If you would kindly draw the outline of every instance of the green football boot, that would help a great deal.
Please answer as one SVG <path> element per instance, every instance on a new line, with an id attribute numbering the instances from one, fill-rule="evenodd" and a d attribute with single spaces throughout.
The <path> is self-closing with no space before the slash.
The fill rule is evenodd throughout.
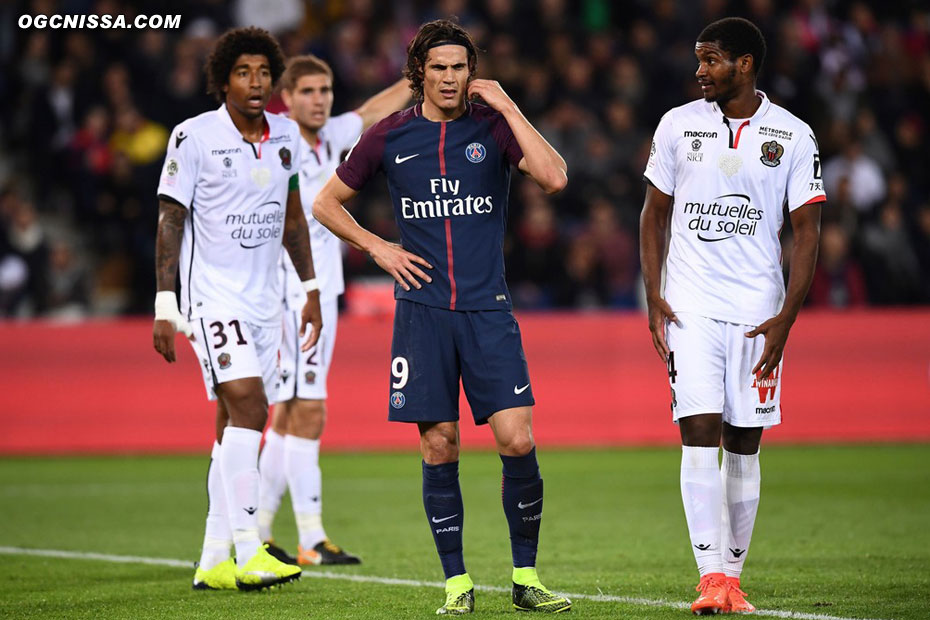
<path id="1" fill-rule="evenodd" d="M 236 567 L 234 559 L 230 558 L 208 570 L 204 570 L 198 566 L 195 571 L 192 588 L 196 590 L 236 590 Z"/>
<path id="2" fill-rule="evenodd" d="M 241 591 L 252 591 L 279 585 L 299 579 L 301 575 L 301 567 L 287 564 L 273 557 L 267 550 L 267 545 L 263 545 L 242 568 L 236 570 L 235 577 L 236 584 Z"/>
<path id="3" fill-rule="evenodd" d="M 446 603 L 436 611 L 436 615 L 462 614 L 473 613 L 475 605 L 474 584 L 469 576 L 467 573 L 455 576 L 446 580 Z"/>
<path id="4" fill-rule="evenodd" d="M 558 613 L 570 611 L 572 603 L 565 597 L 555 594 L 540 583 L 535 568 L 514 568 L 513 577 L 512 600 L 514 609 L 518 611 L 525 611 L 549 613 Z"/>

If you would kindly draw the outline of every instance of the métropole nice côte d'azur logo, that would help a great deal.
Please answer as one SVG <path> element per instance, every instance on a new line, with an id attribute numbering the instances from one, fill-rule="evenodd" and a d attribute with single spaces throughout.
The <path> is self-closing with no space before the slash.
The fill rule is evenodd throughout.
<path id="1" fill-rule="evenodd" d="M 738 236 L 754 236 L 758 222 L 763 216 L 763 210 L 752 207 L 750 196 L 743 194 L 728 194 L 719 196 L 708 202 L 685 202 L 683 209 L 684 214 L 694 216 L 688 221 L 687 228 L 697 232 L 698 239 L 705 242 L 721 241 Z"/>
<path id="2" fill-rule="evenodd" d="M 401 215 L 405 219 L 444 218 L 444 217 L 478 215 L 491 213 L 493 208 L 491 195 L 474 197 L 470 194 L 463 197 L 459 195 L 460 189 L 460 180 L 442 177 L 429 179 L 429 192 L 433 195 L 432 199 L 420 201 L 407 196 L 401 196 Z"/>

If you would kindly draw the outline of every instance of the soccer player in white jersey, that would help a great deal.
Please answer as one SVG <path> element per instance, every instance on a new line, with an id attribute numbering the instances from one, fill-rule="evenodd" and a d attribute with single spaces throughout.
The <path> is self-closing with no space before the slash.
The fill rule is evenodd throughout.
<path id="1" fill-rule="evenodd" d="M 268 395 L 275 395 L 279 381 L 277 360 L 281 334 L 281 290 L 276 269 L 283 242 L 303 283 L 304 298 L 299 331 L 312 324 L 304 349 L 315 345 L 322 323 L 307 226 L 301 207 L 297 175 L 300 165 L 300 133 L 296 122 L 264 112 L 275 83 L 284 70 L 284 59 L 277 42 L 264 29 L 240 28 L 221 36 L 207 62 L 208 88 L 224 105 L 179 124 L 171 134 L 159 188 L 159 219 L 156 247 L 157 291 L 155 307 L 154 347 L 169 362 L 175 361 L 174 336 L 177 330 L 188 336 L 201 365 L 209 399 L 217 401 L 216 436 L 208 478 L 208 510 L 202 555 L 193 580 L 194 589 L 229 589 L 256 590 L 297 579 L 301 569 L 274 558 L 260 542 L 257 515 L 259 495 L 258 451 L 268 409 Z M 181 309 L 174 293 L 180 258 Z M 235 564 L 229 554 L 231 544 L 235 544 Z"/>
<path id="2" fill-rule="evenodd" d="M 817 142 L 809 126 L 754 88 L 767 49 L 760 30 L 746 19 L 727 18 L 708 25 L 696 40 L 697 76 L 704 98 L 670 110 L 659 123 L 645 173 L 646 196 L 641 218 L 641 258 L 653 344 L 668 368 L 674 420 L 679 424 L 682 441 L 681 490 L 692 549 L 700 572 L 699 596 L 690 609 L 696 614 L 754 611 L 739 584 L 760 498 L 759 448 L 763 429 L 779 424 L 783 349 L 811 282 L 818 250 L 821 207 L 826 199 L 821 179 Z M 782 275 L 779 236 L 787 209 L 794 235 L 787 292 Z M 660 286 L 669 220 L 671 224 L 664 292 Z M 723 446 L 722 466 L 718 464 L 721 439 Z"/>
<path id="3" fill-rule="evenodd" d="M 409 83 L 404 78 L 367 100 L 355 110 L 330 118 L 333 102 L 333 74 L 328 64 L 314 55 L 291 58 L 281 80 L 282 96 L 292 118 L 300 126 L 300 195 L 310 231 L 316 275 L 319 284 L 324 326 L 318 345 L 303 353 L 299 350 L 302 340 L 298 331 L 305 294 L 292 262 L 286 252 L 282 252 L 279 273 L 283 285 L 284 317 L 280 362 L 282 374 L 280 390 L 271 399 L 277 402 L 259 461 L 261 488 L 258 514 L 260 538 L 269 543 L 269 551 L 279 559 L 305 565 L 332 564 L 357 564 L 361 560 L 329 541 L 322 524 L 321 475 L 319 464 L 319 448 L 326 417 L 327 377 L 333 355 L 338 314 L 337 299 L 344 291 L 341 242 L 312 216 L 312 205 L 318 191 L 334 172 L 342 157 L 357 140 L 363 130 L 387 115 L 402 108 L 410 97 Z M 272 523 L 286 488 L 290 489 L 299 535 L 298 554 L 296 560 L 272 542 Z"/>

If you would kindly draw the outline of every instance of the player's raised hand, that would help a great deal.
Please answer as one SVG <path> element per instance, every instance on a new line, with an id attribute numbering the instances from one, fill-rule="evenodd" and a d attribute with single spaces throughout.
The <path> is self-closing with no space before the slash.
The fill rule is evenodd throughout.
<path id="1" fill-rule="evenodd" d="M 468 85 L 468 98 L 480 97 L 488 106 L 502 113 L 507 107 L 514 106 L 513 102 L 497 81 L 484 79 L 474 79 Z"/>
<path id="2" fill-rule="evenodd" d="M 320 303 L 320 292 L 318 289 L 307 293 L 307 301 L 302 309 L 301 318 L 300 337 L 303 338 L 305 334 L 307 325 L 310 324 L 311 330 L 306 340 L 301 347 L 301 352 L 306 352 L 316 345 L 320 337 L 323 324 Z"/>
<path id="3" fill-rule="evenodd" d="M 679 321 L 667 302 L 661 297 L 647 299 L 649 323 L 649 328 L 651 333 L 654 346 L 661 359 L 666 363 L 670 350 L 665 339 L 665 329 L 668 321 L 677 322 Z"/>
<path id="4" fill-rule="evenodd" d="M 384 241 L 375 245 L 370 254 L 377 265 L 393 277 L 408 292 L 411 286 L 417 289 L 422 288 L 421 280 L 427 283 L 432 282 L 431 278 L 419 266 L 429 269 L 434 268 L 424 259 L 407 251 L 400 245 Z"/>
<path id="5" fill-rule="evenodd" d="M 768 378 L 780 363 L 791 326 L 791 321 L 784 317 L 777 315 L 745 334 L 746 338 L 753 338 L 761 334 L 765 336 L 765 344 L 761 358 L 751 372 L 764 378 Z"/>
<path id="6" fill-rule="evenodd" d="M 189 340 L 194 340 L 193 331 L 190 325 L 179 312 L 175 293 L 171 291 L 161 291 L 156 294 L 155 309 L 155 320 L 153 330 L 153 345 L 157 352 L 162 355 L 167 362 L 172 363 L 176 361 L 176 355 L 174 341 L 175 332 L 183 333 Z"/>

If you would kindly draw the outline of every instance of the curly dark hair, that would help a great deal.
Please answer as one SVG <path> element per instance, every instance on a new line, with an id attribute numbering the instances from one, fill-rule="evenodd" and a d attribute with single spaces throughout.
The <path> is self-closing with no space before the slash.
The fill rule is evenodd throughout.
<path id="1" fill-rule="evenodd" d="M 766 54 L 766 44 L 762 33 L 756 25 L 747 19 L 736 17 L 728 17 L 709 24 L 698 36 L 697 41 L 705 43 L 715 42 L 734 59 L 747 54 L 753 57 L 753 71 L 755 76 L 759 76 Z"/>
<path id="2" fill-rule="evenodd" d="M 230 74 L 237 59 L 244 54 L 264 55 L 269 60 L 273 86 L 277 83 L 285 69 L 284 55 L 276 39 L 266 30 L 256 27 L 235 28 L 226 32 L 219 38 L 206 62 L 205 69 L 207 80 L 207 94 L 213 94 L 221 104 L 226 99 L 222 88 L 228 84 Z"/>
<path id="3" fill-rule="evenodd" d="M 421 26 L 419 30 L 407 48 L 407 60 L 403 75 L 410 81 L 412 94 L 416 100 L 423 101 L 423 85 L 425 64 L 430 49 L 438 45 L 447 44 L 462 45 L 467 51 L 469 74 L 469 80 L 474 77 L 477 66 L 477 49 L 471 37 L 465 29 L 453 21 L 446 19 L 442 19 L 429 22 Z"/>

